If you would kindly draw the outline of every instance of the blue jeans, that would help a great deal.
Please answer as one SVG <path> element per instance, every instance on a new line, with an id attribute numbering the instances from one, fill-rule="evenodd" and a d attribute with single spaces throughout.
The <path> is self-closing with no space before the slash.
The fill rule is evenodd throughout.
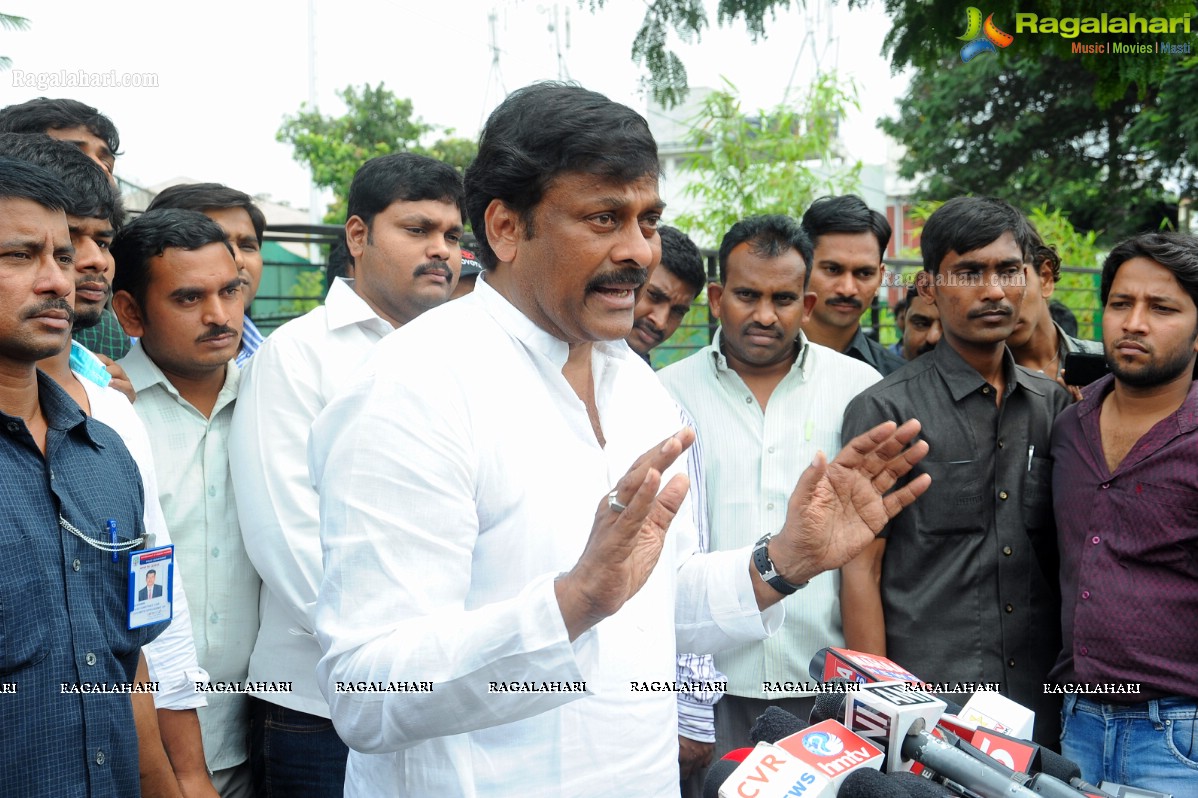
<path id="1" fill-rule="evenodd" d="M 337 735 L 331 720 L 272 704 L 250 696 L 250 723 L 249 754 L 256 796 L 260 798 L 343 798 L 348 748 Z"/>
<path id="2" fill-rule="evenodd" d="M 1129 705 L 1101 704 L 1080 696 L 1067 695 L 1062 712 L 1061 753 L 1080 765 L 1083 780 L 1096 785 L 1105 780 L 1126 786 L 1171 793 L 1177 798 L 1195 798 L 1198 794 L 1198 701 L 1185 698 L 1170 698 Z"/>

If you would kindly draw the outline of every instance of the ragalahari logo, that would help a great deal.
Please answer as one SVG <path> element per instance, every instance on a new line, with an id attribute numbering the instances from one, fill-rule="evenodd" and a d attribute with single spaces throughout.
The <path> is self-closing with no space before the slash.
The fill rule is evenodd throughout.
<path id="1" fill-rule="evenodd" d="M 963 62 L 968 62 L 976 56 L 986 53 L 997 53 L 997 48 L 1006 48 L 1014 41 L 1014 37 L 998 28 L 993 21 L 993 14 L 987 16 L 983 25 L 981 11 L 975 7 L 967 7 L 967 29 L 964 35 L 956 37 L 960 40 L 968 42 L 961 49 L 960 54 Z"/>

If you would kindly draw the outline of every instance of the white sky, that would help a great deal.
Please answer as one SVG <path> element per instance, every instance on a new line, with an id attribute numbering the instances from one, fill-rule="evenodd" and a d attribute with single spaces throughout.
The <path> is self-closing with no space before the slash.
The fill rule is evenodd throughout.
<path id="1" fill-rule="evenodd" d="M 209 0 L 196 6 L 140 0 L 107 4 L 77 0 L 5 0 L 2 12 L 26 17 L 33 23 L 27 32 L 0 32 L 0 53 L 13 59 L 13 70 L 28 73 L 67 71 L 157 73 L 158 88 L 35 89 L 13 86 L 12 73 L 0 73 L 0 107 L 39 96 L 71 97 L 93 105 L 113 119 L 120 131 L 124 155 L 117 160 L 117 174 L 146 187 L 180 176 L 223 183 L 305 208 L 309 205 L 308 173 L 274 137 L 284 115 L 294 113 L 308 96 L 308 18 L 306 2 Z M 416 114 L 427 122 L 456 128 L 456 134 L 472 138 L 503 94 L 491 66 L 489 11 L 495 10 L 502 82 L 509 91 L 536 80 L 559 77 L 556 36 L 548 29 L 556 8 L 552 0 L 316 0 L 317 102 L 324 113 L 343 111 L 333 92 L 350 84 L 385 82 L 398 96 L 412 99 Z M 889 22 L 878 6 L 867 12 L 848 12 L 843 1 L 822 15 L 832 20 L 830 39 L 815 10 L 795 9 L 779 15 L 767 40 L 751 45 L 742 25 L 708 30 L 697 45 L 678 45 L 693 86 L 720 86 L 724 76 L 737 85 L 750 109 L 779 103 L 798 64 L 794 82 L 798 91 L 814 72 L 813 52 L 822 52 L 824 70 L 836 68 L 858 80 L 862 110 L 843 126 L 852 156 L 872 164 L 885 160 L 885 143 L 874 120 L 891 113 L 906 79 L 894 78 L 879 51 Z M 642 0 L 610 0 L 594 15 L 574 0 L 556 2 L 563 56 L 570 78 L 644 112 L 646 105 L 629 52 L 644 9 Z M 714 0 L 706 0 L 714 26 Z M 565 34 L 567 11 L 570 31 L 568 49 Z M 807 0 L 812 9 L 822 0 Z"/>

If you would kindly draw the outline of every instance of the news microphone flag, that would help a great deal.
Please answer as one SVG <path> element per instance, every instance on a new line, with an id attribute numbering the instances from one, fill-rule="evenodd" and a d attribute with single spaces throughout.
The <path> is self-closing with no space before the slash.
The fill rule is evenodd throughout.
<path id="1" fill-rule="evenodd" d="M 775 744 L 831 780 L 838 790 L 849 774 L 863 768 L 880 770 L 886 753 L 868 741 L 850 731 L 845 725 L 833 720 L 828 720 L 810 726 L 803 730 L 777 741 Z"/>
<path id="2" fill-rule="evenodd" d="M 903 742 L 919 720 L 919 729 L 934 727 L 946 708 L 946 703 L 922 691 L 909 689 L 901 682 L 862 684 L 860 691 L 848 694 L 846 700 L 845 725 L 853 732 L 884 747 L 888 753 L 886 767 L 888 773 L 911 770 L 913 762 L 901 755 Z"/>
<path id="3" fill-rule="evenodd" d="M 718 793 L 719 798 L 834 798 L 837 789 L 830 779 L 820 774 L 807 764 L 777 746 L 762 742 L 757 745 L 721 786 Z"/>

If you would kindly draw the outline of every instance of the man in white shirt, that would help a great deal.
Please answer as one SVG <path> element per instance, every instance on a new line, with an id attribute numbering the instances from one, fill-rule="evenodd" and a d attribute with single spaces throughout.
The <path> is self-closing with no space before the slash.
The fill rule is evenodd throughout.
<path id="1" fill-rule="evenodd" d="M 239 373 L 232 361 L 238 351 L 243 313 L 242 282 L 224 231 L 216 223 L 196 211 L 171 209 L 146 212 L 120 231 L 111 248 L 117 264 L 113 305 L 125 331 L 140 340 L 121 362 L 139 395 L 134 407 L 149 431 L 159 478 L 159 495 L 169 528 L 174 532 L 177 560 L 187 573 L 193 635 L 201 665 L 214 683 L 240 683 L 245 679 L 250 651 L 257 631 L 260 581 L 246 555 L 237 521 L 226 444 Z M 199 715 L 204 750 L 213 785 L 222 798 L 250 795 L 246 747 L 249 709 L 241 692 L 212 692 Z"/>
<path id="2" fill-rule="evenodd" d="M 879 426 L 829 465 L 819 457 L 797 489 L 787 525 L 752 558 L 749 549 L 698 555 L 680 455 L 694 438 L 653 373 L 621 340 L 630 332 L 636 296 L 660 254 L 656 227 L 661 214 L 656 146 L 642 116 L 582 87 L 540 84 L 514 92 L 491 115 L 466 178 L 466 204 L 486 272 L 473 294 L 426 314 L 381 341 L 358 376 L 319 416 L 311 432 L 310 459 L 320 496 L 324 571 L 315 626 L 325 654 L 317 668 L 338 732 L 351 747 L 345 795 L 677 795 L 677 710 L 671 691 L 676 650 L 713 650 L 766 635 L 781 623 L 780 590 L 843 563 L 927 486 L 881 495 L 925 453 L 921 443 L 904 450 L 919 424 Z"/>
<path id="3" fill-rule="evenodd" d="M 841 445 L 840 427 L 845 407 L 856 394 L 881 378 L 868 364 L 807 340 L 800 327 L 817 296 L 807 291 L 813 244 L 795 219 L 779 215 L 754 217 L 737 222 L 726 234 L 719 249 L 720 282 L 708 286 L 709 306 L 721 325 L 712 344 L 658 373 L 665 387 L 693 418 L 704 447 L 704 480 L 713 551 L 740 549 L 783 526 L 787 512 L 787 501 L 796 481 L 818 451 L 837 451 Z M 753 722 L 771 703 L 806 718 L 815 699 L 792 683 L 804 680 L 812 655 L 825 646 L 843 646 L 838 594 L 839 574 L 830 570 L 811 579 L 800 601 L 790 602 L 782 629 L 767 640 L 733 647 L 716 656 L 716 666 L 728 676 L 728 692 L 716 706 L 716 755 L 744 745 Z"/>
<path id="4" fill-rule="evenodd" d="M 313 617 L 322 571 L 319 529 L 319 500 L 307 470 L 307 448 L 310 425 L 383 337 L 430 307 L 447 301 L 460 268 L 463 225 L 461 177 L 453 167 L 423 156 L 402 152 L 373 159 L 358 169 L 348 195 L 347 243 L 356 264 L 356 279 L 336 279 L 323 306 L 275 330 L 244 370 L 228 446 L 246 552 L 263 580 L 261 624 L 249 665 L 249 682 L 290 680 L 292 693 L 262 693 L 250 699 L 250 760 L 257 794 L 342 796 L 347 749 L 332 727 L 328 705 L 317 684 L 316 666 L 322 652 L 314 632 Z"/>

